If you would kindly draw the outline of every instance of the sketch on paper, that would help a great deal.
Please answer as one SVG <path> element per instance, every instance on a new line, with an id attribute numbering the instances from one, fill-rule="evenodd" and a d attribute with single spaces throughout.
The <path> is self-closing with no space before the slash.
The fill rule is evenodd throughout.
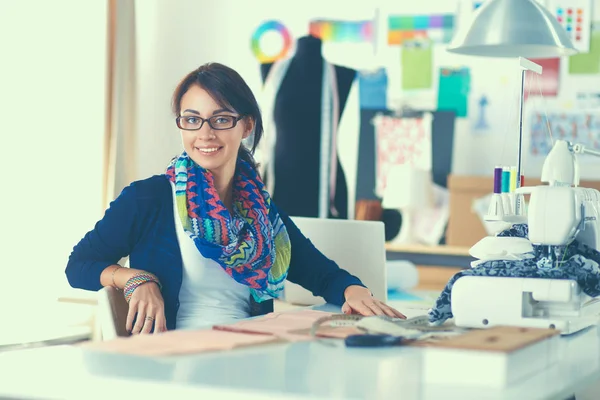
<path id="1" fill-rule="evenodd" d="M 533 156 L 544 156 L 548 154 L 552 146 L 548 129 L 550 128 L 553 138 L 565 140 L 581 144 L 592 149 L 600 150 L 600 110 L 593 111 L 576 111 L 554 112 L 546 114 L 538 111 L 533 113 L 531 121 L 530 154 Z"/>
<path id="2" fill-rule="evenodd" d="M 375 191 L 377 196 L 382 197 L 386 184 L 387 174 L 394 165 L 410 165 L 420 169 L 431 170 L 432 147 L 431 142 L 431 114 L 427 113 L 421 118 L 401 118 L 390 116 L 378 115 L 372 119 L 375 127 L 376 153 L 376 186 Z"/>

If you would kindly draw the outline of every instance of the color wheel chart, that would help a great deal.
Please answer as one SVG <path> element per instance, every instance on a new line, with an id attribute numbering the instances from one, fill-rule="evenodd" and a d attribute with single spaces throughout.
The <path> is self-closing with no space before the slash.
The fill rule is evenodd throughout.
<path id="1" fill-rule="evenodd" d="M 402 45 L 406 40 L 423 39 L 428 39 L 436 43 L 450 43 L 454 30 L 454 14 L 443 14 L 441 15 L 390 15 L 388 18 L 388 44 L 393 45 Z"/>
<path id="2" fill-rule="evenodd" d="M 251 38 L 251 49 L 256 58 L 262 63 L 271 63 L 283 58 L 287 55 L 292 46 L 292 37 L 288 29 L 279 21 L 272 20 L 270 21 L 266 21 L 257 28 Z M 261 40 L 264 36 L 272 33 L 275 33 L 279 35 L 281 43 L 278 48 L 265 50 L 264 47 L 272 47 L 270 46 L 265 46 Z"/>
<path id="3" fill-rule="evenodd" d="M 352 43 L 367 42 L 371 42 L 373 39 L 373 23 L 371 20 L 363 21 L 347 21 L 325 20 L 315 20 L 310 22 L 309 31 L 311 35 L 319 38 L 325 42 L 348 42 Z"/>

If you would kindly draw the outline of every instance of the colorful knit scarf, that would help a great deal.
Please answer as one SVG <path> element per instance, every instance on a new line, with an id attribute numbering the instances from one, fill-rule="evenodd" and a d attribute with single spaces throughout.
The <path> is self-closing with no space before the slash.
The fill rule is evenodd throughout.
<path id="1" fill-rule="evenodd" d="M 288 234 L 283 222 L 274 207 L 262 181 L 253 167 L 246 161 L 238 159 L 233 185 L 233 216 L 220 199 L 215 188 L 212 174 L 194 162 L 184 151 L 179 157 L 171 162 L 166 171 L 167 178 L 175 184 L 177 210 L 184 229 L 194 242 L 203 257 L 214 260 L 236 281 L 249 287 L 254 299 L 259 302 L 278 297 L 282 290 L 289 266 L 291 255 L 291 247 Z"/>

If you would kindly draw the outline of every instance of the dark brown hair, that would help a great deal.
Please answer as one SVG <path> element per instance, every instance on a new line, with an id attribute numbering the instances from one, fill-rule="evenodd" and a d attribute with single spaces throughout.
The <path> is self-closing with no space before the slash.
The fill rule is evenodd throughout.
<path id="1" fill-rule="evenodd" d="M 184 77 L 175 90 L 172 99 L 172 110 L 176 117 L 180 116 L 181 108 L 181 99 L 191 86 L 198 85 L 208 92 L 215 101 L 222 107 L 231 109 L 243 116 L 252 118 L 254 122 L 254 129 L 251 148 L 249 149 L 242 143 L 238 153 L 239 157 L 248 162 L 256 168 L 257 166 L 253 156 L 256 148 L 262 137 L 263 131 L 263 125 L 259 105 L 252 91 L 240 75 L 234 70 L 222 64 L 216 63 L 208 63 L 201 66 Z"/>

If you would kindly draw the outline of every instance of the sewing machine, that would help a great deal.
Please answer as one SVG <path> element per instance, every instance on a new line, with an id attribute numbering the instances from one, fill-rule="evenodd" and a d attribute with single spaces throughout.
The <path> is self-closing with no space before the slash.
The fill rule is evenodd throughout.
<path id="1" fill-rule="evenodd" d="M 562 334 L 570 334 L 600 322 L 600 297 L 592 298 L 586 295 L 575 281 L 569 280 L 501 277 L 478 277 L 466 276 L 457 280 L 452 289 L 452 308 L 457 326 L 478 328 L 500 325 L 531 327 L 550 327 L 560 330 Z M 542 173 L 542 181 L 550 185 L 518 188 L 517 192 L 531 195 L 526 218 L 531 244 L 549 246 L 550 253 L 554 246 L 567 246 L 574 238 L 594 249 L 600 249 L 600 194 L 597 190 L 578 187 L 579 177 L 576 154 L 585 153 L 600 156 L 600 152 L 587 149 L 558 139 L 545 161 Z M 509 249 L 494 248 L 493 242 L 496 238 L 499 248 L 502 238 L 487 237 L 489 250 L 497 256 L 493 259 L 514 259 L 519 256 Z M 513 258 L 503 258 L 503 253 Z"/>

